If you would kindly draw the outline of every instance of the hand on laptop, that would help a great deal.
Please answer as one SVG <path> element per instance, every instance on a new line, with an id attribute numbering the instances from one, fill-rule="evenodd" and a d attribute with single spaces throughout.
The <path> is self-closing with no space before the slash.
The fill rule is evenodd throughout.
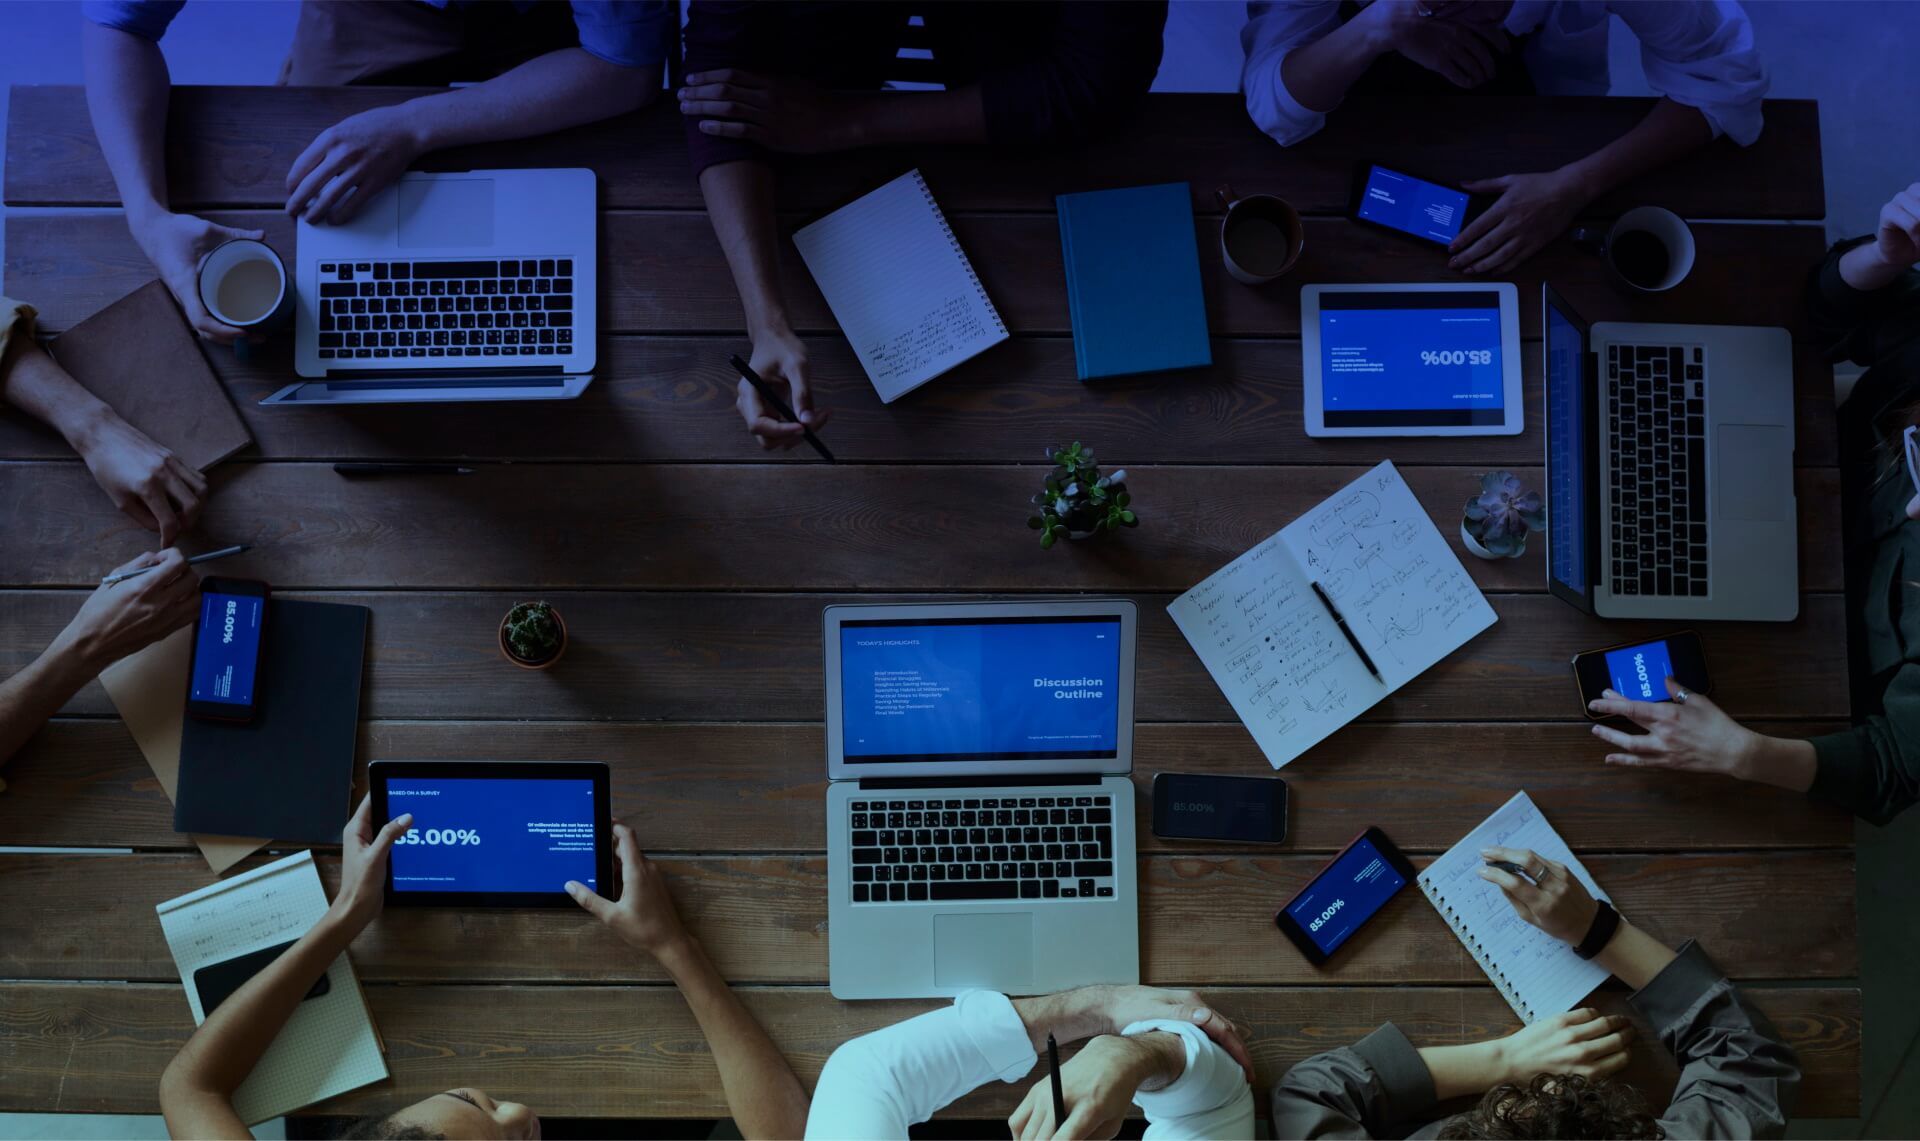
<path id="1" fill-rule="evenodd" d="M 1605 725 L 1593 725 L 1593 733 L 1617 749 L 1606 756 L 1607 763 L 1713 773 L 1748 779 L 1747 762 L 1763 740 L 1761 735 L 1737 723 L 1703 695 L 1688 693 L 1685 700 L 1659 703 L 1628 700 L 1610 688 L 1589 705 L 1593 712 L 1604 715 L 1626 717 L 1647 730 L 1643 735 L 1632 735 Z M 1671 677 L 1665 680 L 1670 697 L 1681 692 L 1681 687 Z"/>
<path id="2" fill-rule="evenodd" d="M 808 365 L 804 345 L 791 330 L 783 328 L 754 336 L 750 366 L 763 380 L 776 389 L 784 383 L 790 392 L 789 405 L 807 427 L 817 432 L 827 423 L 829 411 L 814 407 L 808 376 Z M 763 449 L 789 449 L 804 441 L 802 425 L 784 421 L 762 398 L 749 382 L 742 378 L 737 383 L 736 407 Z"/>
<path id="3" fill-rule="evenodd" d="M 264 240 L 264 231 L 230 228 L 190 214 L 164 212 L 128 219 L 133 236 L 179 305 L 189 324 L 203 337 L 227 345 L 243 337 L 243 331 L 212 318 L 199 296 L 197 277 L 198 263 L 209 251 L 233 239 Z"/>
<path id="4" fill-rule="evenodd" d="M 295 160 L 285 179 L 289 196 L 284 209 L 290 216 L 303 217 L 309 224 L 339 224 L 351 220 L 370 198 L 394 182 L 426 148 L 413 124 L 415 119 L 402 104 L 371 109 L 347 118 L 321 132 Z"/>
<path id="5" fill-rule="evenodd" d="M 197 521 L 209 486 L 204 475 L 103 406 L 103 413 L 77 436 L 75 446 L 97 483 L 119 509 L 146 529 L 159 532 L 162 547 L 169 547 Z"/>
<path id="6" fill-rule="evenodd" d="M 1448 268 L 1470 275 L 1497 274 L 1515 267 L 1566 231 L 1590 197 L 1578 184 L 1576 179 L 1562 171 L 1525 173 L 1463 183 L 1461 188 L 1475 195 L 1500 191 L 1500 197 L 1469 225 L 1450 243 Z"/>
<path id="7" fill-rule="evenodd" d="M 383 908 L 389 852 L 394 843 L 411 828 L 412 816 L 409 812 L 389 821 L 377 833 L 373 830 L 371 799 L 369 795 L 363 797 L 356 812 L 343 831 L 341 883 L 329 910 L 356 930 L 366 927 Z"/>
<path id="8" fill-rule="evenodd" d="M 622 870 L 622 889 L 618 902 L 608 900 L 575 880 L 564 885 L 571 896 L 626 943 L 656 956 L 688 938 L 666 884 L 665 876 L 639 850 L 633 832 L 626 825 L 615 824 L 616 849 Z"/>
<path id="9" fill-rule="evenodd" d="M 112 585 L 100 585 L 87 599 L 47 651 L 75 655 L 90 676 L 193 621 L 199 608 L 199 580 L 179 550 L 170 548 L 163 551 L 146 553 L 113 570 L 117 574 L 152 565 L 155 570 Z"/>
<path id="10" fill-rule="evenodd" d="M 1009 1130 L 1016 1139 L 1067 1138 L 1113 1138 L 1131 1113 L 1133 1096 L 1141 1087 L 1160 1089 L 1183 1075 L 1186 1062 L 1185 1046 L 1175 1034 L 1151 1032 L 1133 1037 L 1103 1035 L 1092 1039 L 1060 1068 L 1062 1100 L 1068 1114 L 1064 1122 L 1055 1122 L 1050 1076 L 1036 1082 L 1008 1120 Z"/>
<path id="11" fill-rule="evenodd" d="M 848 149 L 860 145 L 847 101 L 813 83 L 795 78 L 765 75 L 740 69 L 721 69 L 687 75 L 677 94 L 682 115 L 697 119 L 699 131 L 714 136 L 741 139 L 784 153 L 822 153 Z"/>

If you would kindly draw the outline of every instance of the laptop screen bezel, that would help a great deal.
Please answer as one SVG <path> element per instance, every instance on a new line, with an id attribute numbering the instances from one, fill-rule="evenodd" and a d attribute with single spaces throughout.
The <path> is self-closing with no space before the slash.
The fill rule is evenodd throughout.
<path id="1" fill-rule="evenodd" d="M 1579 333 L 1581 340 L 1581 361 L 1578 397 L 1583 405 L 1583 429 L 1589 438 L 1583 473 L 1582 504 L 1586 557 L 1580 573 L 1586 584 L 1586 594 L 1578 593 L 1555 578 L 1553 571 L 1553 521 L 1550 515 L 1544 535 L 1544 573 L 1548 592 L 1585 612 L 1595 613 L 1594 595 L 1600 586 L 1595 571 L 1599 550 L 1598 440 L 1595 434 L 1598 421 L 1597 375 L 1594 370 L 1591 325 L 1548 284 L 1542 283 L 1543 304 L 1541 334 L 1542 370 L 1543 492 L 1552 513 L 1553 427 L 1551 409 L 1550 309 L 1559 311 Z"/>
<path id="2" fill-rule="evenodd" d="M 825 714 L 829 779 L 835 780 L 938 776 L 960 778 L 1080 774 L 1123 775 L 1132 770 L 1137 607 L 1127 599 L 829 606 L 823 612 Z M 1115 740 L 1113 754 L 1087 758 L 1034 757 L 1009 759 L 894 762 L 849 762 L 845 755 L 840 652 L 842 626 L 850 622 L 890 621 L 905 624 L 944 619 L 1048 618 L 1106 617 L 1119 622 L 1120 637 Z"/>

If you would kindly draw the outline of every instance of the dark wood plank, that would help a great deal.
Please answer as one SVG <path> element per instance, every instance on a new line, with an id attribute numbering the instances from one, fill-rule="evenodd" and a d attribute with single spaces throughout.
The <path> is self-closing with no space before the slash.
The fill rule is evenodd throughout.
<path id="1" fill-rule="evenodd" d="M 780 721 L 813 720 L 821 717 L 820 609 L 833 603 L 931 600 L 930 596 L 567 592 L 540 590 L 524 594 L 403 592 L 325 594 L 308 597 L 372 606 L 368 684 L 361 701 L 364 717 L 453 719 Z M 1554 712 L 1578 715 L 1567 662 L 1581 650 L 1672 632 L 1672 623 L 1602 620 L 1585 616 L 1550 595 L 1498 595 L 1489 598 L 1501 620 L 1463 649 L 1364 714 L 1363 721 L 1523 721 Z M 1844 629 L 1844 604 L 1838 595 L 1810 595 L 1795 623 L 1709 625 L 1704 639 L 1718 699 L 1733 716 L 1755 720 L 1845 718 L 1848 712 L 1842 648 L 1814 632 Z M 1140 630 L 1135 713 L 1139 721 L 1235 721 L 1233 712 L 1164 610 L 1170 595 L 1138 595 Z M 548 672 L 517 670 L 499 658 L 497 624 L 513 602 L 524 596 L 544 596 L 561 610 L 570 627 L 567 658 Z M 0 668 L 9 673 L 25 664 L 59 631 L 84 599 L 78 592 L 0 591 L 0 627 L 18 634 L 0 648 Z M 98 716 L 112 711 L 97 683 L 89 683 L 64 712 Z"/>
<path id="2" fill-rule="evenodd" d="M 1666 294 L 1630 297 L 1611 283 L 1602 261 L 1562 238 L 1507 278 L 1519 286 L 1523 335 L 1540 335 L 1540 282 L 1547 279 L 1589 320 L 1679 321 L 1783 326 L 1805 335 L 1804 279 L 1825 252 L 1823 232 L 1816 226 L 1697 224 L 1698 263 L 1686 282 Z M 724 258 L 705 215 L 684 213 L 603 213 L 601 332 L 607 333 L 735 332 L 746 325 Z M 1310 221 L 1302 261 L 1286 278 L 1262 289 L 1233 282 L 1220 263 L 1217 219 L 1197 219 L 1201 269 L 1210 327 L 1217 336 L 1298 336 L 1300 287 L 1307 283 L 1462 280 L 1445 269 L 1443 255 L 1386 232 L 1336 219 Z M 154 277 L 117 215 L 7 217 L 5 292 L 38 305 L 46 329 L 64 329 Z M 952 215 L 951 221 L 998 310 L 1014 333 L 1070 333 L 1058 227 L 1051 215 Z M 790 242 L 783 240 L 781 265 L 790 317 L 799 332 L 833 331 L 838 327 Z M 266 230 L 268 242 L 292 259 L 295 225 L 279 211 L 212 212 L 217 221 Z"/>
<path id="3" fill-rule="evenodd" d="M 549 1116 L 713 1117 L 727 1114 L 706 1046 L 682 999 L 666 988 L 398 986 L 366 987 L 394 1077 L 323 1105 L 322 1112 L 388 1112 L 447 1088 L 471 1085 Z M 154 1113 L 158 1076 L 192 1031 L 189 1010 L 178 986 L 15 983 L 0 991 L 0 1048 L 9 1059 L 7 1080 L 0 1083 L 0 1111 Z M 1252 988 L 1219 992 L 1209 1001 L 1250 1028 L 1262 1094 L 1293 1064 L 1315 1052 L 1354 1041 L 1389 1019 L 1424 1046 L 1484 1040 L 1519 1028 L 1508 1007 L 1490 988 Z M 1796 1051 L 1805 1074 L 1797 1113 L 1806 1116 L 1855 1116 L 1859 1111 L 1860 991 L 1846 987 L 1753 990 L 1749 996 Z M 838 1003 L 821 988 L 748 988 L 741 995 L 810 1087 L 831 1050 L 849 1038 L 927 1010 L 936 1004 L 909 1002 Z M 1645 1026 L 1627 1075 L 1658 1106 L 1668 1098 L 1675 1071 Z M 1028 1087 L 992 1083 L 946 1111 L 946 1116 L 987 1117 L 1008 1114 Z M 1609 1012 L 1625 1010 L 1622 995 L 1609 989 L 1597 1004 Z"/>
<path id="4" fill-rule="evenodd" d="M 1393 163 L 1447 182 L 1553 167 L 1580 157 L 1624 133 L 1645 114 L 1652 100 L 1619 98 L 1426 98 L 1414 103 L 1357 97 L 1345 103 L 1320 136 L 1287 150 L 1272 144 L 1249 121 L 1240 96 L 1229 94 L 1154 94 L 1137 120 L 1088 146 L 1017 155 L 951 147 L 922 147 L 792 160 L 781 169 L 782 202 L 809 210 L 839 204 L 909 167 L 920 166 L 949 209 L 1048 210 L 1059 192 L 1168 181 L 1191 181 L 1200 209 L 1215 209 L 1211 190 L 1221 183 L 1286 197 L 1305 212 L 1342 213 L 1356 163 Z M 233 205 L 277 206 L 285 200 L 284 172 L 315 134 L 348 115 L 415 96 L 418 90 L 366 88 L 176 87 L 171 98 L 167 164 L 173 202 L 182 208 Z M 1817 219 L 1825 215 L 1817 109 L 1811 101 L 1767 100 L 1765 132 L 1745 150 L 1725 141 L 1629 184 L 1594 205 L 1602 214 L 1649 202 L 1690 216 Z M 701 206 L 676 109 L 665 99 L 646 112 L 549 136 L 429 154 L 422 168 L 590 166 L 600 174 L 603 199 L 611 207 L 697 209 Z M 16 86 L 8 125 L 5 200 L 10 205 L 115 205 L 120 200 L 93 135 L 81 88 Z"/>
<path id="5" fill-rule="evenodd" d="M 1274 910 L 1322 869 L 1320 855 L 1211 854 L 1143 857 L 1139 862 L 1143 982 L 1154 984 L 1206 979 L 1210 985 L 1485 984 L 1481 971 L 1418 889 L 1404 890 L 1329 968 L 1314 968 L 1286 944 L 1270 921 Z M 1853 898 L 1831 888 L 1854 875 L 1850 851 L 1587 856 L 1586 864 L 1623 912 L 1655 937 L 1674 943 L 1696 938 L 1732 978 L 1848 978 L 1857 973 Z M 198 855 L 0 855 L 0 969 L 8 978 L 179 981 L 157 922 L 128 923 L 111 942 L 99 939 L 101 915 L 139 916 L 152 904 L 208 885 L 214 878 Z M 574 912 L 479 912 L 391 908 L 354 945 L 360 977 L 380 982 L 668 982 L 658 964 L 608 937 L 585 916 Z M 728 979 L 743 982 L 824 984 L 828 977 L 827 867 L 823 856 L 657 858 L 683 914 Z M 330 895 L 338 887 L 338 858 L 326 854 L 320 864 Z M 487 949 L 483 956 L 448 956 L 447 947 L 463 943 Z"/>
<path id="6" fill-rule="evenodd" d="M 1350 726 L 1285 769 L 1292 815 L 1286 851 L 1335 851 L 1368 824 L 1379 824 L 1409 852 L 1447 848 L 1523 786 L 1573 847 L 1585 851 L 1846 847 L 1854 834 L 1848 813 L 1811 807 L 1802 795 L 1700 775 L 1606 768 L 1584 722 L 1503 724 L 1363 723 Z M 824 739 L 819 724 L 375 721 L 362 725 L 360 759 L 591 759 L 611 763 L 619 814 L 655 852 L 816 852 L 824 846 Z M 14 758 L 6 772 L 10 789 L 0 800 L 0 837 L 19 845 L 181 849 L 187 840 L 173 831 L 171 808 L 122 724 L 111 720 L 62 720 L 52 723 Z M 1141 724 L 1135 741 L 1136 833 L 1143 851 L 1189 851 L 1215 847 L 1152 837 L 1149 785 L 1160 770 L 1258 776 L 1271 772 L 1251 738 L 1239 724 Z M 1840 728 L 1841 722 L 1787 722 L 1767 727 L 1783 736 L 1807 736 Z"/>
<path id="7" fill-rule="evenodd" d="M 806 337 L 816 400 L 832 410 L 831 447 L 844 460 L 929 463 L 1021 463 L 1040 458 L 1035 445 L 1068 433 L 1131 463 L 1357 463 L 1378 460 L 1382 442 L 1369 439 L 1312 439 L 1305 436 L 1299 341 L 1215 338 L 1213 367 L 1173 377 L 1136 377 L 1088 385 L 1077 381 L 1070 339 L 1022 336 L 891 405 L 881 403 L 844 339 L 832 334 Z M 606 337 L 597 378 L 584 395 L 516 418 L 513 431 L 501 432 L 501 408 L 486 404 L 350 406 L 318 412 L 258 407 L 258 402 L 283 386 L 292 370 L 290 342 L 285 337 L 243 362 L 220 350 L 209 358 L 229 386 L 262 458 L 556 460 L 812 463 L 811 450 L 761 452 L 734 411 L 736 380 L 725 359 L 740 343 L 727 337 Z M 1832 367 L 1805 343 L 1795 352 L 1797 464 L 1828 467 L 1836 462 Z M 1520 466 L 1539 463 L 1543 448 L 1540 344 L 1527 341 L 1523 349 L 1526 430 L 1518 436 L 1478 438 L 1471 443 L 1474 464 Z M 0 416 L 0 459 L 67 458 L 74 454 L 56 434 L 19 416 Z M 1465 453 L 1458 439 L 1406 438 L 1391 444 L 1398 463 L 1457 463 Z"/>
<path id="8" fill-rule="evenodd" d="M 207 543 L 249 543 L 255 551 L 224 563 L 221 573 L 264 578 L 284 588 L 497 588 L 535 582 L 550 588 L 859 590 L 881 581 L 892 589 L 989 591 L 1186 590 L 1367 472 L 1359 466 L 1144 467 L 1102 450 L 1108 472 L 1124 466 L 1140 527 L 1061 550 L 1042 551 L 1026 522 L 1049 466 L 662 466 L 563 464 L 483 466 L 471 475 L 377 480 L 345 479 L 324 464 L 227 464 L 212 473 L 213 492 L 197 528 Z M 92 585 L 105 567 L 153 545 L 153 534 L 113 507 L 79 463 L 0 463 L 0 518 L 14 519 L 23 542 L 0 547 L 0 585 L 35 587 Z M 1518 559 L 1484 560 L 1465 555 L 1458 544 L 1460 511 L 1479 490 L 1479 468 L 1402 466 L 1402 474 L 1481 589 L 1509 592 L 1544 591 L 1544 541 Z M 1801 589 L 1830 592 L 1842 588 L 1836 470 L 1802 469 L 1796 472 Z M 1515 474 L 1539 488 L 1543 470 L 1520 466 Z"/>

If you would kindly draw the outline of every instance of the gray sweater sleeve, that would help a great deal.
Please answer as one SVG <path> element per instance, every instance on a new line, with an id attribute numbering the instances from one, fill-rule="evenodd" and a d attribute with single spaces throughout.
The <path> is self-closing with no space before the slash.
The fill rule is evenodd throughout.
<path id="1" fill-rule="evenodd" d="M 1802 1075 L 1796 1054 L 1784 1044 L 1764 1016 L 1748 1004 L 1738 990 L 1695 944 L 1690 941 L 1670 964 L 1630 1000 L 1638 1012 L 1650 1022 L 1681 1067 L 1672 1102 L 1659 1119 L 1668 1138 L 1711 1138 L 1782 1137 Z"/>
<path id="2" fill-rule="evenodd" d="M 1366 1138 L 1393 1134 L 1395 1124 L 1425 1118 L 1436 1102 L 1431 1075 L 1416 1049 L 1396 1026 L 1388 1022 L 1353 1046 L 1329 1051 L 1301 1061 L 1272 1089 L 1270 1100 L 1273 1135 L 1278 1138 Z"/>

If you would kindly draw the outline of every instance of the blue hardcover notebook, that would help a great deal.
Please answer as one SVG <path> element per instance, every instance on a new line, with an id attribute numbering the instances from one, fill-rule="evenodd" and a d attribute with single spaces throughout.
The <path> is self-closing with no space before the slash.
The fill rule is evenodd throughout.
<path id="1" fill-rule="evenodd" d="M 1081 380 L 1211 365 L 1211 355 L 1189 186 L 1182 182 L 1056 196 L 1078 375 Z"/>

